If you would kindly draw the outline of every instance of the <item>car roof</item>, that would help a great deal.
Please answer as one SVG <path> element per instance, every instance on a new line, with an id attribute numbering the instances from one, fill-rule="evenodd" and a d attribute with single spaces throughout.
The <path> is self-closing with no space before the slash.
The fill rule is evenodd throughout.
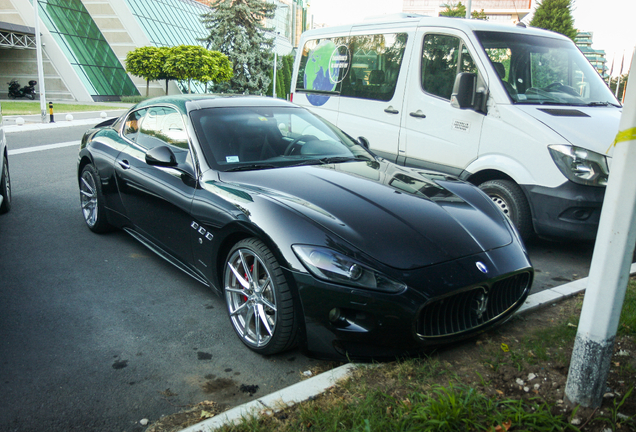
<path id="1" fill-rule="evenodd" d="M 157 105 L 172 105 L 176 106 L 185 112 L 206 108 L 225 107 L 249 107 L 260 106 L 283 107 L 297 107 L 297 106 L 285 100 L 262 96 L 244 95 L 235 95 L 187 94 L 183 95 L 162 96 L 143 101 L 136 105 L 136 108 L 140 108 Z"/>

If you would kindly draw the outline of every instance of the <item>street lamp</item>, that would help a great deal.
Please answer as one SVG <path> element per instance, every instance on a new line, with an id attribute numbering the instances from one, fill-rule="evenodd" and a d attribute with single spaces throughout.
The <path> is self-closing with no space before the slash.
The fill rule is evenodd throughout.
<path id="1" fill-rule="evenodd" d="M 276 32 L 275 34 L 274 43 L 274 49 L 273 82 L 273 98 L 277 98 L 276 91 L 276 85 L 277 63 L 277 39 L 279 34 L 280 36 L 280 32 Z M 282 9 L 289 8 L 289 5 L 282 4 L 277 6 L 277 12 L 279 10 L 278 9 Z M 275 22 L 275 28 L 276 26 L 276 13 L 274 18 Z"/>

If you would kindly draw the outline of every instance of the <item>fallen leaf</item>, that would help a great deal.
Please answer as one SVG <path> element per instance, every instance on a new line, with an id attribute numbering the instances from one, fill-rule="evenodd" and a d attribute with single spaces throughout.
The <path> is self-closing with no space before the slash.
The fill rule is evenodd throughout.
<path id="1" fill-rule="evenodd" d="M 202 410 L 200 415 L 200 419 L 201 418 L 205 419 L 214 417 L 215 414 L 212 413 L 204 410 Z"/>
<path id="2" fill-rule="evenodd" d="M 501 347 L 502 351 L 506 352 L 510 352 L 508 351 L 510 350 L 507 344 L 503 343 L 502 342 Z"/>

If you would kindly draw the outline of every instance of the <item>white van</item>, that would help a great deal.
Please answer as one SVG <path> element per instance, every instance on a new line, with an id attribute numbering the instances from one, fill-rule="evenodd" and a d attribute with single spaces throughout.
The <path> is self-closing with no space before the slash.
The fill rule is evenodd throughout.
<path id="1" fill-rule="evenodd" d="M 524 239 L 535 233 L 542 236 L 587 239 L 595 239 L 608 174 L 612 143 L 618 130 L 621 106 L 596 71 L 570 39 L 552 32 L 531 28 L 454 18 L 401 15 L 383 20 L 308 31 L 302 35 L 292 77 L 292 100 L 327 119 L 354 137 L 363 137 L 376 154 L 399 164 L 452 174 L 480 186 L 512 220 Z"/>

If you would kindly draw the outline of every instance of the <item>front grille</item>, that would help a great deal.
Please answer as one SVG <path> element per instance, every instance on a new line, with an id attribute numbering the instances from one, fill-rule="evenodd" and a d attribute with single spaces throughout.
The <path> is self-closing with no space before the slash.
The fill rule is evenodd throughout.
<path id="1" fill-rule="evenodd" d="M 521 273 L 496 281 L 491 285 L 485 284 L 469 290 L 429 302 L 421 311 L 417 321 L 417 334 L 423 338 L 442 338 L 468 332 L 500 317 L 520 302 L 524 297 L 529 287 L 531 279 L 530 273 Z"/>

